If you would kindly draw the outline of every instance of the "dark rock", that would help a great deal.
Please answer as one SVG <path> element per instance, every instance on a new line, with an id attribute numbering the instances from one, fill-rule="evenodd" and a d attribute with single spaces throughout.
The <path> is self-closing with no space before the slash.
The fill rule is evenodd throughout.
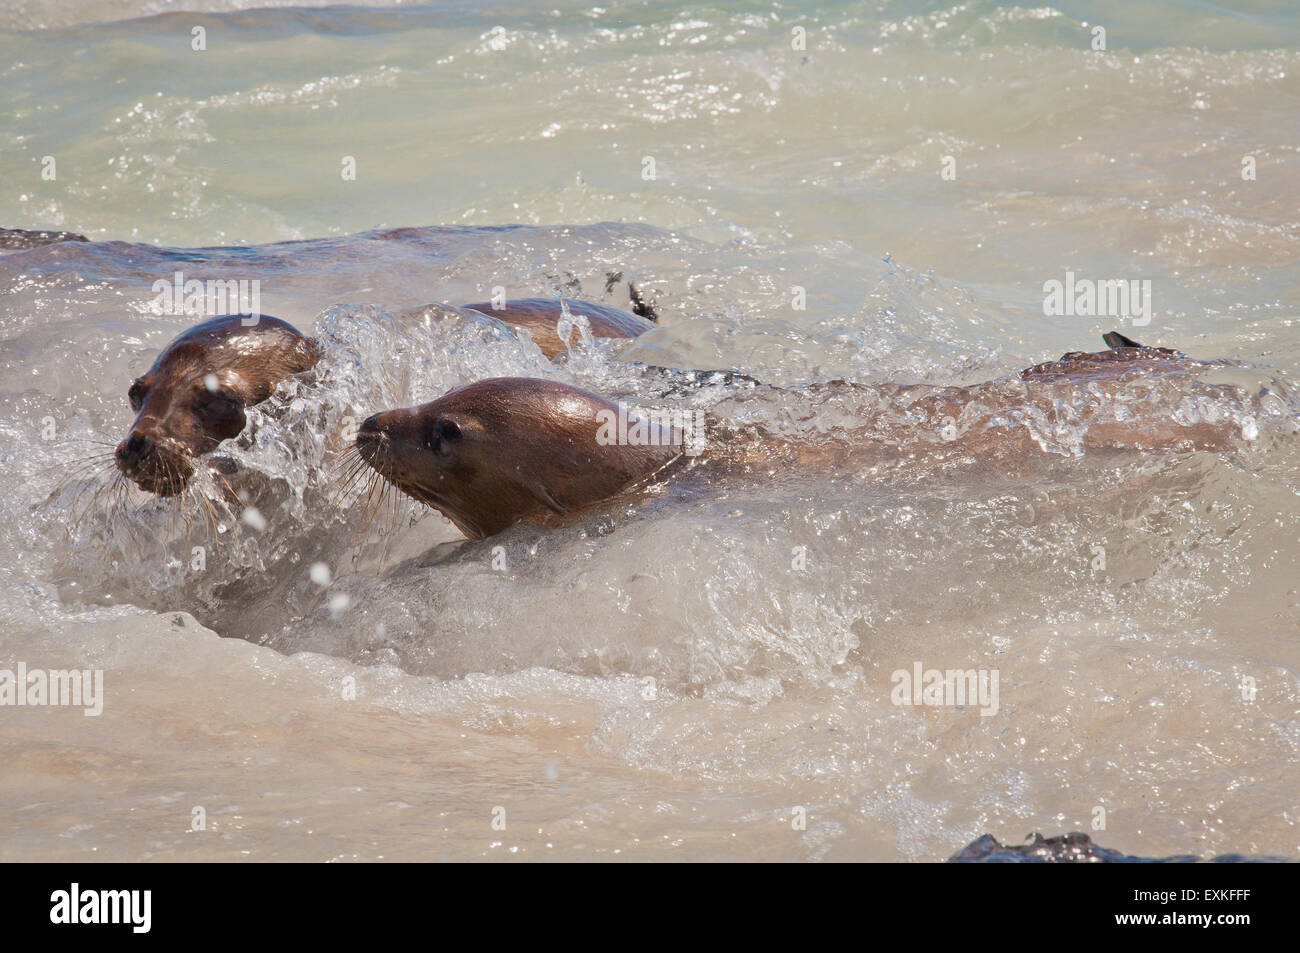
<path id="1" fill-rule="evenodd" d="M 0 228 L 0 250 L 22 250 L 55 243 L 71 241 L 80 242 L 89 242 L 86 237 L 74 233 L 58 231 L 44 231 Z"/>
<path id="2" fill-rule="evenodd" d="M 1062 836 L 1047 838 L 1035 832 L 1025 844 L 1017 846 L 1004 846 L 987 833 L 951 857 L 949 863 L 1198 863 L 1202 859 L 1195 855 L 1180 855 L 1163 858 L 1149 858 L 1133 856 L 1095 844 L 1088 835 L 1080 832 L 1072 832 Z M 1213 863 L 1257 863 L 1264 862 L 1281 863 L 1294 862 L 1289 858 L 1269 856 L 1247 856 L 1239 854 L 1228 854 L 1213 858 Z"/>

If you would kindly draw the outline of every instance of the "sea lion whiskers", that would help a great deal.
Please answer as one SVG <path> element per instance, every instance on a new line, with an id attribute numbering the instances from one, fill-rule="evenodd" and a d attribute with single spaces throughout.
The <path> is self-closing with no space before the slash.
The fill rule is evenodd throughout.
<path id="1" fill-rule="evenodd" d="M 359 524 L 353 536 L 353 563 L 360 559 L 371 530 L 376 525 L 390 529 L 395 528 L 401 517 L 400 493 L 390 492 L 390 486 L 362 455 L 354 443 L 338 451 L 331 466 L 332 478 L 337 485 L 331 500 L 331 507 L 341 508 L 344 501 L 355 492 L 362 503 L 359 513 Z M 385 531 L 382 535 L 383 542 L 379 555 L 380 567 L 386 564 L 393 533 Z M 380 454 L 386 455 L 386 450 L 380 450 Z"/>
<path id="2" fill-rule="evenodd" d="M 399 494 L 390 491 L 390 486 L 376 471 L 369 478 L 366 490 L 366 502 L 363 511 L 363 524 L 358 531 L 356 553 L 359 558 L 372 527 L 378 518 L 380 527 L 385 526 L 385 520 L 390 520 L 392 524 L 396 524 L 398 513 L 397 507 Z M 386 564 L 390 550 L 392 534 L 386 531 L 382 536 L 383 542 L 380 549 L 379 562 L 381 567 Z M 384 511 L 386 502 L 391 512 L 388 517 L 381 518 L 380 514 Z"/>
<path id="3" fill-rule="evenodd" d="M 97 512 L 100 500 L 107 497 L 110 511 L 125 490 L 120 484 L 123 479 L 112 450 L 105 449 L 68 464 L 59 461 L 40 468 L 33 475 L 37 480 L 55 471 L 62 475 L 47 495 L 35 508 L 50 514 L 60 508 L 66 515 L 62 521 L 65 535 L 71 539 L 79 535 L 91 514 Z M 115 445 L 106 441 L 78 437 L 74 439 L 93 445 L 110 448 Z"/>
<path id="4" fill-rule="evenodd" d="M 334 508 L 341 508 L 344 501 L 356 491 L 358 496 L 369 493 L 369 486 L 362 483 L 366 478 L 375 476 L 353 443 L 335 452 L 329 465 L 328 482 L 335 486 L 330 498 L 330 505 Z"/>
<path id="5" fill-rule="evenodd" d="M 179 525 L 183 522 L 185 554 L 194 542 L 194 516 L 196 511 L 203 516 L 203 545 L 214 552 L 220 551 L 222 539 L 218 524 L 217 505 L 223 506 L 230 517 L 229 502 L 237 496 L 221 473 L 210 467 L 202 467 L 197 473 L 212 479 L 192 479 L 179 492 L 168 496 L 158 496 L 139 489 L 117 468 L 111 454 L 105 453 L 95 460 L 79 462 L 40 506 L 50 510 L 57 504 L 65 508 L 64 534 L 74 541 L 90 530 L 90 521 L 94 519 L 102 531 L 111 536 L 123 534 L 127 549 L 142 555 L 157 547 L 159 540 L 159 523 L 150 519 L 151 513 L 164 522 L 162 538 L 174 542 Z M 163 471 L 164 478 L 174 478 L 174 471 Z M 142 508 L 137 501 L 141 495 L 147 504 Z"/>
<path id="6" fill-rule="evenodd" d="M 56 501 L 65 507 L 68 516 L 63 526 L 69 537 L 76 535 L 100 496 L 117 482 L 121 475 L 111 461 L 85 463 L 58 484 L 41 505 L 43 509 L 52 509 Z"/>
<path id="7" fill-rule="evenodd" d="M 231 506 L 232 501 L 242 503 L 237 493 L 221 472 L 209 466 L 205 474 L 213 481 L 212 486 L 225 494 L 218 500 L 214 501 L 197 480 L 191 481 L 186 491 L 196 499 L 199 506 L 199 511 L 204 517 L 205 543 L 210 543 L 216 553 L 220 552 L 221 537 L 217 506 L 222 506 L 235 532 L 238 533 L 239 522 Z M 190 507 L 185 507 L 186 521 L 186 549 L 189 550 L 190 536 Z"/>
<path id="8" fill-rule="evenodd" d="M 101 499 L 108 503 L 104 515 L 109 523 L 123 523 L 123 512 L 129 498 L 129 486 L 118 462 L 115 442 L 92 437 L 77 436 L 61 438 L 104 449 L 80 459 L 71 465 L 56 462 L 36 472 L 38 477 L 57 469 L 64 475 L 39 506 L 44 509 L 52 508 L 56 504 L 62 505 L 68 513 L 65 529 L 71 538 L 82 532 L 90 515 L 98 510 Z"/>
<path id="9" fill-rule="evenodd" d="M 348 460 L 350 469 L 338 484 L 337 488 L 331 500 L 331 505 L 336 507 L 345 500 L 358 485 L 362 485 L 362 480 L 375 475 L 368 472 L 363 461 L 359 460 Z"/>
<path id="10" fill-rule="evenodd" d="M 195 509 L 204 518 L 202 524 L 205 532 L 204 543 L 212 545 L 215 551 L 219 551 L 220 538 L 216 508 L 218 502 L 229 511 L 229 506 L 224 496 L 219 497 L 215 502 L 208 488 L 219 494 L 229 494 L 231 498 L 237 500 L 237 495 L 221 473 L 215 467 L 205 466 L 195 472 L 199 478 L 188 480 L 182 492 L 169 499 L 173 510 L 173 526 L 177 510 L 183 516 L 185 523 L 184 553 L 189 553 L 192 539 L 193 513 Z M 231 520 L 237 526 L 237 521 Z"/>
<path id="11" fill-rule="evenodd" d="M 39 480 L 57 472 L 60 477 L 40 506 L 48 506 L 65 490 L 67 486 L 79 478 L 84 478 L 88 473 L 93 476 L 105 469 L 116 469 L 112 444 L 107 442 L 91 441 L 86 438 L 77 438 L 107 449 L 92 452 L 70 463 L 63 461 L 56 461 L 37 468 L 30 475 L 30 479 Z"/>
<path id="12" fill-rule="evenodd" d="M 36 470 L 31 476 L 36 480 L 56 472 L 61 476 L 40 506 L 48 506 L 64 493 L 69 486 L 77 482 L 83 482 L 116 470 L 113 452 L 107 451 L 88 456 L 77 461 L 70 466 L 61 462 L 49 464 Z"/>
<path id="13" fill-rule="evenodd" d="M 367 471 L 367 463 L 358 451 L 355 445 L 351 443 L 333 454 L 329 467 L 328 480 L 337 487 L 330 500 L 331 506 L 338 507 Z"/>

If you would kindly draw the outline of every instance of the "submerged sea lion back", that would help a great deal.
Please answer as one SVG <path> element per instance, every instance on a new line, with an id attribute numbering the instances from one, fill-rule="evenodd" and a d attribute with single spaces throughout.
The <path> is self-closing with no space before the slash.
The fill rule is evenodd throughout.
<path id="1" fill-rule="evenodd" d="M 570 315 L 584 317 L 589 323 L 592 335 L 599 338 L 634 338 L 655 326 L 650 321 L 620 309 L 578 300 L 561 300 L 549 298 L 529 298 L 506 301 L 499 309 L 490 302 L 478 302 L 461 306 L 492 317 L 528 332 L 548 359 L 553 359 L 565 350 L 566 344 L 556 331 L 566 307 Z"/>

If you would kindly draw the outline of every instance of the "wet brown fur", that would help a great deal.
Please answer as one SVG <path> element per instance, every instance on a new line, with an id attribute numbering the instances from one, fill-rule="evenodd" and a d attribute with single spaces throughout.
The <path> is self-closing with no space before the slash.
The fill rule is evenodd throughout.
<path id="1" fill-rule="evenodd" d="M 263 315 L 248 327 L 242 322 L 247 316 L 227 315 L 214 318 L 182 333 L 161 353 L 151 368 L 133 382 L 127 395 L 137 415 L 127 436 L 117 446 L 114 454 L 119 470 L 142 489 L 165 497 L 180 493 L 194 472 L 194 459 L 215 449 L 221 441 L 238 435 L 246 424 L 245 409 L 267 399 L 281 380 L 312 367 L 318 359 L 318 346 L 283 320 Z"/>
<path id="2" fill-rule="evenodd" d="M 376 414 L 362 424 L 355 443 L 360 454 L 382 477 L 412 497 L 441 511 L 472 539 L 493 535 L 521 520 L 550 514 L 563 515 L 613 496 L 648 477 L 683 453 L 672 434 L 664 434 L 661 445 L 600 445 L 598 411 L 619 412 L 616 403 L 566 384 L 532 378 L 495 378 L 461 387 L 428 404 Z"/>
<path id="3" fill-rule="evenodd" d="M 656 326 L 646 319 L 616 308 L 578 300 L 561 300 L 549 298 L 529 298 L 505 301 L 501 308 L 496 308 L 489 302 L 479 302 L 461 306 L 493 317 L 517 328 L 526 330 L 545 356 L 552 360 L 567 348 L 557 333 L 557 327 L 566 306 L 570 315 L 585 317 L 590 325 L 592 336 L 599 338 L 634 338 Z"/>

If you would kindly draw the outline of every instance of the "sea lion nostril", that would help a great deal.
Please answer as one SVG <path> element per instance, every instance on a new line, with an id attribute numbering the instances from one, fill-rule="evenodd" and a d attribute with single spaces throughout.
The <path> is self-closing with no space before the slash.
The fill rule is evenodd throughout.
<path id="1" fill-rule="evenodd" d="M 375 439 L 383 433 L 382 429 L 379 422 L 380 414 L 375 414 L 363 421 L 358 429 L 357 436 L 358 441 Z"/>
<path id="2" fill-rule="evenodd" d="M 154 447 L 154 439 L 146 434 L 132 433 L 116 449 L 115 455 L 119 462 L 129 467 L 137 464 L 147 457 Z"/>

